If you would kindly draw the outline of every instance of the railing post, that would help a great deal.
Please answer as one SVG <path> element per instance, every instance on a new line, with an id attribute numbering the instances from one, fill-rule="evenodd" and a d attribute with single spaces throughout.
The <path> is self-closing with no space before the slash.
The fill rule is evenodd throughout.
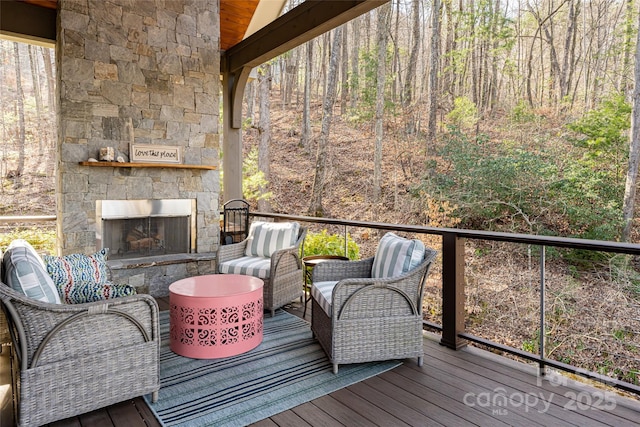
<path id="1" fill-rule="evenodd" d="M 539 352 L 540 356 L 539 367 L 539 375 L 543 376 L 546 372 L 544 360 L 546 351 L 545 348 L 546 335 L 545 300 L 545 289 L 546 285 L 545 274 L 546 246 L 541 246 L 540 261 L 540 322 L 539 345 Z"/>
<path id="2" fill-rule="evenodd" d="M 443 328 L 442 332 L 441 345 L 454 349 L 459 349 L 466 346 L 466 342 L 457 335 L 464 332 L 465 310 L 464 312 L 465 294 L 465 285 L 464 272 L 465 260 L 464 256 L 465 244 L 465 239 L 460 237 L 454 233 L 444 233 L 442 243 L 443 254 L 442 269 L 442 285 L 443 305 L 442 324 Z"/>
<path id="3" fill-rule="evenodd" d="M 344 228 L 344 235 L 345 249 L 344 256 L 348 258 L 349 257 L 348 250 L 348 243 L 347 239 L 348 237 L 347 230 L 347 226 L 345 223 Z"/>

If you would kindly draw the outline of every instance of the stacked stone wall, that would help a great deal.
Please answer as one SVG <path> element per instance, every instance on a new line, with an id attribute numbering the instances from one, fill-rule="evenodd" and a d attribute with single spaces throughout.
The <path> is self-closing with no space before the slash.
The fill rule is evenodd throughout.
<path id="1" fill-rule="evenodd" d="M 78 164 L 91 158 L 97 158 L 100 147 L 113 147 L 128 154 L 131 143 L 181 146 L 185 164 L 218 166 L 219 158 L 219 15 L 217 2 L 194 0 L 59 0 L 57 53 L 59 104 L 59 146 L 57 162 L 57 209 L 60 253 L 90 253 L 96 250 L 96 200 L 127 199 L 196 199 L 197 217 L 197 234 L 196 251 L 200 254 L 215 252 L 219 241 L 219 217 L 218 196 L 220 187 L 219 170 L 155 168 L 91 167 Z M 173 270 L 191 274 L 212 269 L 212 262 L 197 262 Z M 153 289 L 152 278 L 163 274 L 150 270 L 142 279 L 138 271 L 134 279 L 136 286 Z M 174 279 L 164 276 L 164 282 Z"/>

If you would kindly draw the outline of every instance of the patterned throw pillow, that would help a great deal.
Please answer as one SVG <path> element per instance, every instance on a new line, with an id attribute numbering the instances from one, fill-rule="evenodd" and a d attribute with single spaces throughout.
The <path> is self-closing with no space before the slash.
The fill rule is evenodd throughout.
<path id="1" fill-rule="evenodd" d="M 244 255 L 251 256 L 269 257 L 278 250 L 288 248 L 294 245 L 298 237 L 299 223 L 295 222 L 276 223 L 268 222 L 254 221 L 251 225 L 249 232 L 249 236 Z"/>
<path id="2" fill-rule="evenodd" d="M 43 262 L 33 247 L 26 241 L 22 239 L 15 239 L 8 247 L 2 258 L 5 283 L 17 291 L 29 297 L 40 301 L 59 304 L 61 302 L 55 285 L 45 270 Z"/>
<path id="3" fill-rule="evenodd" d="M 108 282 L 100 284 L 90 281 L 88 282 L 76 282 L 73 286 L 69 286 L 64 289 L 64 293 L 61 293 L 63 301 L 68 304 L 78 304 L 127 296 L 136 294 L 135 288 L 128 285 L 115 284 Z"/>
<path id="4" fill-rule="evenodd" d="M 374 259 L 372 270 L 372 278 L 382 278 L 395 277 L 403 274 L 418 266 L 424 257 L 425 247 L 421 241 L 416 239 L 412 240 L 406 239 L 389 232 L 383 236 L 379 243 Z"/>
<path id="5" fill-rule="evenodd" d="M 122 285 L 110 283 L 108 269 L 106 264 L 108 249 L 105 248 L 91 255 L 73 254 L 59 257 L 53 256 L 44 256 L 48 274 L 53 280 L 63 301 L 71 304 L 75 304 L 113 298 L 136 294 L 135 288 L 128 285 Z"/>
<path id="6" fill-rule="evenodd" d="M 108 249 L 105 248 L 91 255 L 77 254 L 72 254 L 58 257 L 46 255 L 43 258 L 49 275 L 58 288 L 61 295 L 66 292 L 66 288 L 82 282 L 93 282 L 97 284 L 105 284 L 109 278 L 108 269 L 106 263 Z"/>

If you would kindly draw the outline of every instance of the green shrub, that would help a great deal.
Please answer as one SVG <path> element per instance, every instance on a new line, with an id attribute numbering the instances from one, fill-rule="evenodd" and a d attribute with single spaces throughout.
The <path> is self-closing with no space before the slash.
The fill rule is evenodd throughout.
<path id="1" fill-rule="evenodd" d="M 454 100 L 454 107 L 446 116 L 447 121 L 455 126 L 462 128 L 472 128 L 479 121 L 477 107 L 473 101 L 466 97 L 459 97 Z"/>
<path id="2" fill-rule="evenodd" d="M 266 189 L 269 183 L 266 179 L 263 171 L 258 169 L 258 150 L 255 146 L 244 159 L 243 162 L 243 190 L 244 198 L 248 200 L 270 200 L 273 195 L 271 191 L 262 192 L 262 189 Z"/>
<path id="3" fill-rule="evenodd" d="M 302 256 L 321 255 L 333 255 L 344 256 L 345 242 L 344 235 L 338 234 L 328 234 L 326 229 L 319 233 L 308 232 L 304 242 L 304 251 Z M 348 245 L 348 255 L 345 255 L 351 260 L 357 260 L 359 257 L 359 248 L 355 241 L 352 240 L 349 234 L 347 234 Z"/>
<path id="4" fill-rule="evenodd" d="M 618 94 L 605 99 L 599 107 L 586 113 L 579 119 L 566 127 L 582 136 L 572 141 L 575 145 L 585 149 L 585 154 L 582 161 L 588 164 L 595 169 L 609 170 L 618 180 L 622 175 L 622 169 L 619 165 L 624 164 L 628 156 L 628 131 L 630 127 L 631 106 L 622 94 Z"/>
<path id="5" fill-rule="evenodd" d="M 17 228 L 8 233 L 4 233 L 0 234 L 0 251 L 4 251 L 14 239 L 23 239 L 27 241 L 39 252 L 45 252 L 49 254 L 55 254 L 56 240 L 56 234 L 55 230 L 48 230 L 40 228 L 34 226 L 30 228 Z"/>
<path id="6" fill-rule="evenodd" d="M 576 162 L 571 155 L 560 156 L 552 150 L 541 152 L 533 152 L 513 144 L 490 140 L 485 136 L 470 138 L 454 126 L 443 138 L 442 161 L 437 174 L 427 175 L 420 186 L 411 190 L 416 197 L 426 193 L 440 203 L 447 202 L 456 208 L 451 215 L 461 220 L 459 227 L 549 235 L 556 235 L 613 241 L 617 240 L 621 229 L 621 204 L 625 183 L 617 182 L 607 170 L 595 169 L 585 162 Z"/>
<path id="7" fill-rule="evenodd" d="M 509 115 L 510 120 L 514 123 L 522 124 L 534 122 L 537 118 L 536 114 L 534 113 L 526 102 L 521 100 L 512 110 Z"/>

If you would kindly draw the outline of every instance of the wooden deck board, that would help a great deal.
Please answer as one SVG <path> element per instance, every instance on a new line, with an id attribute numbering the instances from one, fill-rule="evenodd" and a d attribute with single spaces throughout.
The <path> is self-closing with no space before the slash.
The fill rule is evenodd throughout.
<path id="1" fill-rule="evenodd" d="M 397 389 L 391 384 L 383 381 L 376 378 L 371 378 L 365 383 L 363 382 L 350 387 L 359 398 L 367 399 L 382 409 L 387 411 L 401 422 L 412 426 L 425 425 L 445 425 L 442 417 L 437 416 L 438 414 L 428 412 L 430 406 L 429 402 L 416 398 L 412 401 L 402 398 L 406 396 L 402 390 Z M 419 406 L 411 406 L 413 403 L 419 403 Z"/>
<path id="2" fill-rule="evenodd" d="M 424 343 L 424 365 L 418 368 L 415 359 L 406 360 L 400 367 L 296 407 L 254 424 L 253 427 L 346 426 L 390 426 L 485 425 L 498 426 L 507 425 L 530 426 L 552 425 L 559 426 L 633 426 L 640 418 L 640 401 L 616 395 L 606 408 L 601 407 L 608 402 L 598 401 L 598 396 L 604 396 L 605 390 L 562 378 L 561 382 L 537 379 L 536 366 L 509 359 L 475 348 L 454 351 L 440 346 L 435 335 L 427 333 Z M 74 427 L 82 425 L 114 427 L 159 427 L 160 424 L 142 398 L 138 398 L 87 414 L 50 424 L 56 427 Z M 500 393 L 506 394 L 512 400 L 505 406 L 494 406 L 485 403 L 487 398 L 492 399 Z M 587 408 L 578 408 L 574 399 L 579 396 L 593 404 Z M 287 310 L 302 317 L 302 305 L 297 303 Z M 529 395 L 531 399 L 528 405 L 518 405 L 518 399 Z M 161 310 L 168 310 L 168 299 L 158 299 Z M 7 380 L 6 366 L 0 366 L 0 380 Z M 0 415 L 0 420 L 7 420 L 6 404 Z M 5 351 L 0 360 L 6 365 L 8 359 Z M 537 403 L 531 396 L 539 396 Z"/>
<path id="3" fill-rule="evenodd" d="M 613 422 L 617 425 L 637 425 L 638 414 L 640 404 L 636 404 L 636 409 L 631 409 L 621 403 L 629 400 L 605 389 L 596 389 L 563 377 L 553 382 L 535 375 L 536 367 L 521 363 L 472 348 L 455 352 L 455 358 L 450 357 L 452 352 L 434 346 L 429 354 L 435 359 L 430 363 L 438 369 L 450 369 L 450 364 L 467 371 L 460 379 L 464 382 L 472 382 L 485 389 L 491 390 L 504 389 L 509 397 L 515 393 L 519 396 L 529 397 L 538 404 L 531 408 L 531 412 L 538 412 L 545 409 L 545 405 L 550 402 L 549 409 L 541 415 L 551 414 L 561 420 L 567 418 L 567 413 L 572 411 L 571 422 L 583 425 L 599 425 Z M 577 404 L 591 403 L 589 410 L 578 410 Z M 563 421 L 555 421 L 559 426 Z M 604 411 L 599 406 L 609 409 Z M 632 406 L 635 402 L 628 401 Z M 616 401 L 606 401 L 612 398 Z M 446 381 L 446 377 L 439 380 Z M 539 396 L 536 402 L 535 396 Z M 611 407 L 615 402 L 615 407 Z"/>
<path id="4" fill-rule="evenodd" d="M 304 419 L 307 424 L 311 426 L 327 426 L 331 425 L 335 426 L 340 424 L 329 414 L 328 414 L 312 403 L 308 402 L 291 409 L 293 410 L 290 410 L 301 418 Z"/>
<path id="5" fill-rule="evenodd" d="M 411 426 L 411 424 L 404 422 L 396 415 L 402 408 L 392 399 L 360 384 L 356 384 L 347 388 L 336 391 L 332 396 L 342 402 L 353 411 L 358 413 L 369 420 L 373 424 L 385 426 L 393 425 L 397 427 Z"/>

